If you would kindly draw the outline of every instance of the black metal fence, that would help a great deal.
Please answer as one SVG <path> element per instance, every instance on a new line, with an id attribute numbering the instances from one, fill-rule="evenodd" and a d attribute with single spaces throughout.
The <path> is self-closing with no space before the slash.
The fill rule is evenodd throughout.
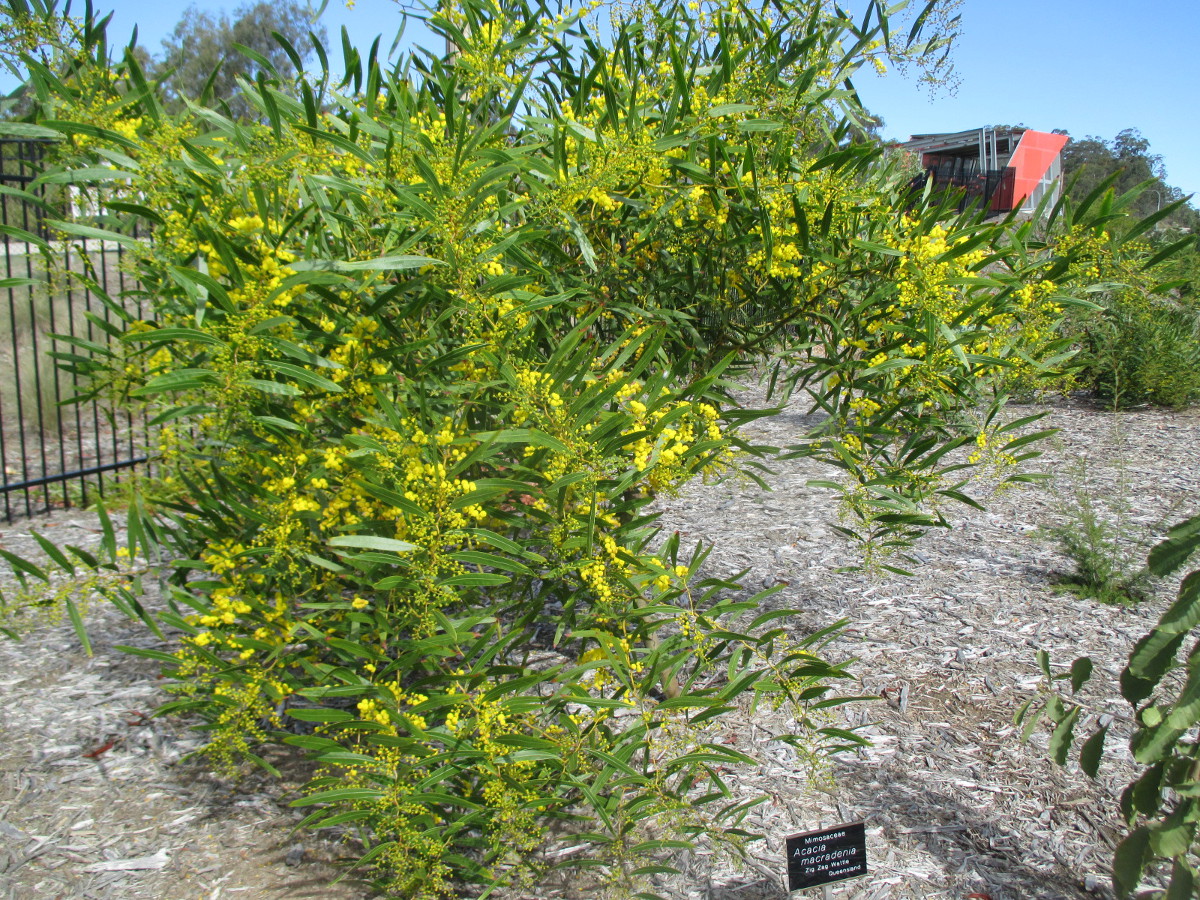
<path id="1" fill-rule="evenodd" d="M 0 185 L 35 194 L 40 204 L 0 191 L 0 267 L 0 444 L 0 494 L 5 521 L 63 506 L 89 505 L 130 467 L 147 462 L 151 436 L 144 419 L 99 398 L 76 403 L 73 399 L 90 386 L 80 370 L 114 340 L 111 333 L 120 329 L 123 321 L 100 297 L 98 290 L 137 316 L 144 302 L 137 284 L 126 272 L 124 248 L 119 242 L 64 237 L 48 226 L 49 219 L 66 217 L 72 198 L 69 191 L 30 187 L 42 167 L 48 144 L 40 141 L 0 140 Z M 16 228 L 42 239 L 42 245 L 12 232 Z"/>

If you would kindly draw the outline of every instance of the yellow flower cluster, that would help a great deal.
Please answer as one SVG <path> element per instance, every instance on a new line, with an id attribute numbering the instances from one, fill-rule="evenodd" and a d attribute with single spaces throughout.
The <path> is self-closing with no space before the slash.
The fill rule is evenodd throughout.
<path id="1" fill-rule="evenodd" d="M 664 403 L 654 397 L 645 397 L 651 404 L 635 399 L 626 399 L 626 408 L 632 417 L 632 423 L 622 432 L 627 435 L 646 434 L 628 445 L 627 451 L 633 466 L 641 472 L 649 472 L 647 483 L 655 490 L 670 489 L 690 475 L 688 468 L 688 454 L 699 442 L 720 442 L 723 438 L 717 409 L 707 402 L 669 401 Z M 732 461 L 731 453 L 723 452 L 704 466 L 706 471 L 716 472 Z M 640 382 L 631 381 L 617 393 L 619 398 L 628 398 L 642 391 Z"/>

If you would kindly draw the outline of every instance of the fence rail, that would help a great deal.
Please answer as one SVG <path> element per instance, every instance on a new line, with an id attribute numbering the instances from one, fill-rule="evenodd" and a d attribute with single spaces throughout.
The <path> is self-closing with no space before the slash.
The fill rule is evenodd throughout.
<path id="1" fill-rule="evenodd" d="M 6 226 L 0 245 L 0 374 L 0 458 L 3 464 L 0 493 L 5 521 L 63 506 L 88 505 L 131 467 L 149 463 L 151 434 L 144 419 L 101 399 L 74 400 L 88 385 L 78 368 L 113 340 L 111 332 L 121 330 L 121 318 L 100 298 L 100 292 L 138 317 L 145 299 L 126 269 L 122 245 L 91 239 L 60 240 L 47 225 L 48 218 L 65 214 L 71 198 L 65 193 L 51 194 L 41 186 L 30 188 L 44 161 L 49 142 L 0 139 L 0 184 L 32 193 L 54 212 L 9 193 L 0 194 L 0 224 Z M 32 243 L 11 232 L 14 227 L 42 239 L 43 245 Z"/>

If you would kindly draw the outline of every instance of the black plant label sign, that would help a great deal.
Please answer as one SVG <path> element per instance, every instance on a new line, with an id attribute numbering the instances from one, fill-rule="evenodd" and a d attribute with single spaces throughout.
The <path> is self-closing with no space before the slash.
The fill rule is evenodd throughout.
<path id="1" fill-rule="evenodd" d="M 824 885 L 867 874 L 865 823 L 859 822 L 788 836 L 786 840 L 789 887 L 789 891 Z"/>

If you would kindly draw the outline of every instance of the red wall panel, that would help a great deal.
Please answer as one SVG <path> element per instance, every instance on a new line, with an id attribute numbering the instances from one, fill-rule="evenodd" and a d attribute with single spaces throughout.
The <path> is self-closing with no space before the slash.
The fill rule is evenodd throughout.
<path id="1" fill-rule="evenodd" d="M 1015 168 L 1014 206 L 1019 206 L 1027 197 L 1031 196 L 1057 155 L 1061 152 L 1068 139 L 1067 135 L 1062 135 L 1030 130 L 1024 133 L 1008 165 Z"/>

